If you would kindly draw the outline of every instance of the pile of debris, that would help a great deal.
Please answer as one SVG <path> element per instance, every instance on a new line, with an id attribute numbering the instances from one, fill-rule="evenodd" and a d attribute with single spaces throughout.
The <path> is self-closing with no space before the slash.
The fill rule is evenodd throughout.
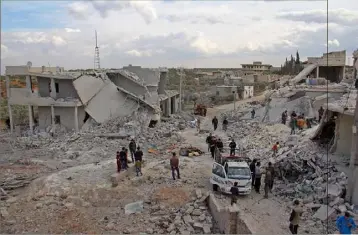
<path id="1" fill-rule="evenodd" d="M 197 148 L 192 146 L 188 146 L 190 147 L 186 147 L 180 148 L 179 153 L 180 156 L 190 156 L 188 157 L 198 156 L 202 155 L 204 152 Z"/>

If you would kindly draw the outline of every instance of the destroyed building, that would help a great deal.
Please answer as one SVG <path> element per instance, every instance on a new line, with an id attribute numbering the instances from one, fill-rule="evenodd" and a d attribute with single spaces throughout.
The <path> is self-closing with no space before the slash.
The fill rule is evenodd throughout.
<path id="1" fill-rule="evenodd" d="M 307 61 L 304 65 L 305 68 L 295 77 L 291 80 L 292 84 L 296 84 L 307 80 L 305 79 L 310 79 L 311 83 L 317 84 L 321 81 L 325 82 L 325 78 L 330 82 L 334 83 L 338 83 L 342 81 L 345 76 L 346 52 L 344 49 L 344 51 L 340 51 L 325 53 L 320 57 L 308 57 Z"/>
<path id="2" fill-rule="evenodd" d="M 36 123 L 40 131 L 48 130 L 49 126 L 53 128 L 58 125 L 67 130 L 72 130 L 79 131 L 85 122 L 91 118 L 98 123 L 102 123 L 114 117 L 118 117 L 127 116 L 139 109 L 144 109 L 148 114 L 148 118 L 157 121 L 160 119 L 160 107 L 163 116 L 169 116 L 178 111 L 179 101 L 179 92 L 170 90 L 164 90 L 167 70 L 163 69 L 157 70 L 145 69 L 138 66 L 129 66 L 119 70 L 107 70 L 100 73 L 90 73 L 84 74 L 73 72 L 31 72 L 31 66 L 6 66 L 6 73 L 8 105 L 11 132 L 14 128 L 11 105 L 27 105 L 29 108 L 29 122 L 30 130 L 33 131 Z M 10 87 L 10 76 L 26 76 L 26 88 L 14 88 Z M 32 81 L 37 81 L 38 85 L 38 93 L 32 88 Z M 38 117 L 34 117 L 33 106 L 38 106 Z"/>

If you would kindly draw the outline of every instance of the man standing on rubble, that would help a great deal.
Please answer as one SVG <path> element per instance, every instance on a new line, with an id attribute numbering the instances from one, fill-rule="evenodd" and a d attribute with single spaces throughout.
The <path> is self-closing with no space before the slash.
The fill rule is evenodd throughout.
<path id="1" fill-rule="evenodd" d="M 127 158 L 126 154 L 125 147 L 122 147 L 122 149 L 119 154 L 120 156 L 121 168 L 125 170 L 127 169 Z"/>
<path id="2" fill-rule="evenodd" d="M 258 159 L 253 159 L 252 163 L 251 161 L 249 168 L 250 167 L 251 174 L 252 178 L 252 186 L 256 185 L 255 184 L 255 167 L 257 160 Z"/>
<path id="3" fill-rule="evenodd" d="M 282 114 L 281 121 L 282 119 L 282 124 L 286 125 L 287 117 L 287 110 L 285 110 Z"/>
<path id="4" fill-rule="evenodd" d="M 207 138 L 206 137 L 206 142 L 208 146 L 208 151 L 210 151 L 210 148 L 212 140 L 213 136 L 212 138 L 212 134 L 211 132 Z"/>
<path id="5" fill-rule="evenodd" d="M 197 131 L 200 132 L 200 126 L 201 122 L 199 117 L 196 124 L 197 126 Z"/>
<path id="6" fill-rule="evenodd" d="M 324 114 L 324 110 L 322 106 L 321 106 L 319 110 L 318 109 L 319 118 L 318 122 L 320 123 L 323 115 Z"/>
<path id="7" fill-rule="evenodd" d="M 255 111 L 256 110 L 252 109 L 251 114 L 251 118 L 254 119 L 255 117 Z"/>
<path id="8" fill-rule="evenodd" d="M 214 116 L 213 120 L 212 118 L 212 123 L 214 128 L 214 132 L 217 128 L 218 126 L 218 120 L 216 116 Z"/>
<path id="9" fill-rule="evenodd" d="M 300 207 L 300 203 L 297 199 L 296 201 L 295 199 L 294 204 L 289 220 L 290 222 L 289 228 L 292 234 L 297 234 L 298 232 L 298 228 L 301 216 L 303 212 L 303 210 L 301 206 Z"/>
<path id="10" fill-rule="evenodd" d="M 270 186 L 272 179 L 271 171 L 270 171 L 267 169 L 265 173 L 265 179 L 264 184 L 265 182 L 264 189 L 264 198 L 268 198 L 268 193 L 270 189 Z"/>
<path id="11" fill-rule="evenodd" d="M 172 156 L 170 160 L 170 162 L 172 174 L 172 175 L 173 180 L 177 179 L 175 177 L 175 170 L 177 173 L 177 178 L 180 179 L 179 165 L 179 161 L 178 156 L 177 158 L 175 151 L 174 153 L 173 151 Z"/>
<path id="12" fill-rule="evenodd" d="M 136 175 L 139 176 L 139 172 L 142 176 L 143 175 L 141 171 L 142 164 L 143 158 L 142 160 L 143 156 L 143 153 L 138 145 L 137 150 L 135 153 L 135 157 L 134 155 L 135 161 Z"/>
<path id="13" fill-rule="evenodd" d="M 121 166 L 120 153 L 121 152 L 117 151 L 116 156 L 117 170 L 118 174 L 121 170 Z"/>
<path id="14" fill-rule="evenodd" d="M 261 171 L 260 166 L 261 168 L 261 163 L 259 162 L 257 162 L 255 168 L 255 191 L 258 193 L 260 193 L 261 179 Z"/>
<path id="15" fill-rule="evenodd" d="M 132 163 L 136 162 L 134 160 L 134 156 L 136 149 L 136 143 L 134 139 L 131 139 L 130 143 L 129 144 L 129 148 L 131 156 L 132 162 Z"/>
<path id="16" fill-rule="evenodd" d="M 341 216 L 338 217 L 336 221 L 336 225 L 338 230 L 340 234 L 350 234 L 352 233 L 352 229 L 354 230 L 356 229 L 356 225 L 354 221 L 349 213 L 350 212 L 345 212 L 345 214 Z"/>
<path id="17" fill-rule="evenodd" d="M 224 145 L 223 144 L 222 140 L 220 139 L 219 138 L 217 142 L 216 143 L 216 147 L 221 151 L 219 152 L 223 152 Z"/>
<path id="18" fill-rule="evenodd" d="M 231 196 L 231 207 L 232 205 L 237 203 L 237 201 L 239 194 L 238 183 L 236 182 L 234 182 L 234 186 L 232 187 L 231 187 L 230 191 L 232 195 Z"/>
<path id="19" fill-rule="evenodd" d="M 295 132 L 295 131 L 297 123 L 297 115 L 294 110 L 291 114 L 291 119 L 290 123 L 291 129 L 291 135 L 296 133 Z"/>
<path id="20" fill-rule="evenodd" d="M 276 142 L 273 146 L 272 148 L 273 152 L 273 156 L 276 156 L 278 151 L 279 146 L 279 142 Z"/>
<path id="21" fill-rule="evenodd" d="M 275 175 L 275 170 L 271 162 L 269 162 L 268 165 L 267 172 L 268 170 L 271 174 L 270 173 L 271 179 L 269 183 L 269 191 L 272 193 L 273 186 L 274 180 L 276 173 Z"/>
<path id="22" fill-rule="evenodd" d="M 226 131 L 227 130 L 228 122 L 227 118 L 225 117 L 223 121 L 223 131 Z"/>
<path id="23" fill-rule="evenodd" d="M 229 145 L 230 151 L 230 155 L 234 156 L 235 155 L 236 143 L 233 138 Z"/>

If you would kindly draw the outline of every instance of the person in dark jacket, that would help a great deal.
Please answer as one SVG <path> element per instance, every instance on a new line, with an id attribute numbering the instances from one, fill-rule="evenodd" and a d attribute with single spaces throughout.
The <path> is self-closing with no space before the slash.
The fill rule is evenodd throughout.
<path id="1" fill-rule="evenodd" d="M 287 117 L 287 110 L 285 110 L 282 114 L 281 116 L 282 124 L 286 125 Z"/>
<path id="2" fill-rule="evenodd" d="M 230 151 L 230 155 L 235 155 L 236 143 L 234 140 L 233 138 L 229 145 Z"/>
<path id="3" fill-rule="evenodd" d="M 138 145 L 136 153 L 135 154 L 134 159 L 135 157 L 135 161 L 136 173 L 138 177 L 140 172 L 141 175 L 143 175 L 141 171 L 142 164 L 143 160 L 142 157 L 143 159 L 143 153 Z"/>
<path id="4" fill-rule="evenodd" d="M 132 162 L 132 163 L 136 162 L 134 160 L 134 155 L 136 151 L 136 143 L 134 139 L 131 139 L 130 143 L 129 144 L 129 148 L 131 156 Z"/>
<path id="5" fill-rule="evenodd" d="M 223 121 L 223 130 L 226 131 L 227 130 L 228 122 L 227 118 L 225 117 Z"/>
<path id="6" fill-rule="evenodd" d="M 208 146 L 208 151 L 210 151 L 210 146 L 212 141 L 212 137 L 213 139 L 211 132 L 207 138 L 206 137 L 206 142 Z"/>
<path id="7" fill-rule="evenodd" d="M 215 144 L 213 140 L 210 146 L 211 157 L 214 159 L 215 157 L 216 143 Z"/>
<path id="8" fill-rule="evenodd" d="M 252 186 L 254 186 L 255 178 L 255 167 L 257 160 L 258 159 L 253 159 L 252 163 L 251 161 L 249 168 L 250 166 L 250 169 L 252 177 Z"/>
<path id="9" fill-rule="evenodd" d="M 251 118 L 254 119 L 255 117 L 255 111 L 256 110 L 252 109 L 251 114 Z"/>
<path id="10" fill-rule="evenodd" d="M 275 170 L 271 162 L 269 162 L 268 165 L 267 172 L 268 170 L 271 174 L 271 179 L 269 183 L 269 190 L 272 194 L 272 191 L 274 180 L 276 173 L 275 175 Z"/>
<path id="11" fill-rule="evenodd" d="M 260 193 L 261 179 L 261 166 L 260 162 L 257 162 L 255 168 L 255 191 L 258 193 Z"/>
<path id="12" fill-rule="evenodd" d="M 119 173 L 121 170 L 121 166 L 120 153 L 118 150 L 116 154 L 116 158 L 117 162 L 116 160 L 117 166 L 117 172 Z"/>
<path id="13" fill-rule="evenodd" d="M 172 174 L 172 175 L 173 180 L 177 179 L 175 177 L 175 170 L 177 173 L 177 178 L 180 179 L 179 164 L 179 158 L 177 157 L 175 151 L 174 153 L 173 151 L 172 156 L 170 160 L 170 162 Z"/>
<path id="14" fill-rule="evenodd" d="M 319 118 L 318 122 L 320 123 L 323 115 L 324 114 L 324 110 L 322 106 L 321 106 L 319 110 L 318 109 Z"/>
<path id="15" fill-rule="evenodd" d="M 121 167 L 122 169 L 126 170 L 127 168 L 127 163 L 126 165 L 127 159 L 126 154 L 125 147 L 123 147 L 119 154 L 120 155 Z"/>
<path id="16" fill-rule="evenodd" d="M 218 120 L 216 116 L 214 116 L 213 120 L 212 118 L 212 123 L 214 128 L 214 132 L 217 128 L 218 126 Z"/>
<path id="17" fill-rule="evenodd" d="M 220 139 L 219 138 L 217 142 L 216 143 L 216 147 L 221 151 L 219 152 L 223 152 L 224 145 L 223 144 L 222 140 Z"/>
<path id="18" fill-rule="evenodd" d="M 239 195 L 238 183 L 236 182 L 235 182 L 233 187 L 231 187 L 230 191 L 232 195 L 231 196 L 231 205 L 235 204 L 237 203 L 237 199 Z"/>

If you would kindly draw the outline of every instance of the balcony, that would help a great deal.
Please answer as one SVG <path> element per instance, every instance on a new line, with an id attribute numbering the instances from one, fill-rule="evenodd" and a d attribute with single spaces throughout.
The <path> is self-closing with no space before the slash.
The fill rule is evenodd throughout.
<path id="1" fill-rule="evenodd" d="M 10 88 L 10 94 L 9 103 L 13 105 L 23 105 L 44 106 L 54 106 L 69 107 L 82 106 L 82 104 L 79 100 L 75 99 L 63 99 L 63 98 L 55 100 L 53 98 L 49 97 L 41 97 L 36 93 L 32 93 L 26 88 Z"/>

